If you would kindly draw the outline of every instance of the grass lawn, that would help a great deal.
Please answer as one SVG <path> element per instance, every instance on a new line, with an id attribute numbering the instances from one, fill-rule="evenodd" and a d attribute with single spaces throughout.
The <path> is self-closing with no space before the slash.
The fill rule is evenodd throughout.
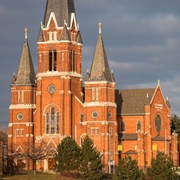
<path id="1" fill-rule="evenodd" d="M 47 173 L 37 172 L 35 176 L 33 173 L 33 171 L 26 171 L 18 175 L 10 176 L 5 176 L 1 179 L 4 180 L 72 180 L 75 178 L 72 178 L 64 177 L 59 174 L 51 174 Z"/>

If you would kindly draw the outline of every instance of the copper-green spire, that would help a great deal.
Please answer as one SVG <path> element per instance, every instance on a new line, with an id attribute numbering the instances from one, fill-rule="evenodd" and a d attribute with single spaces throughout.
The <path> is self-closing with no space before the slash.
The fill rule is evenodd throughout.
<path id="1" fill-rule="evenodd" d="M 28 41 L 28 31 L 26 27 L 25 29 L 25 38 L 22 50 L 22 52 L 19 64 L 18 70 L 16 76 L 12 75 L 14 76 L 12 83 L 12 85 L 34 85 L 36 84 L 35 79 L 35 74 L 33 65 L 30 52 Z"/>

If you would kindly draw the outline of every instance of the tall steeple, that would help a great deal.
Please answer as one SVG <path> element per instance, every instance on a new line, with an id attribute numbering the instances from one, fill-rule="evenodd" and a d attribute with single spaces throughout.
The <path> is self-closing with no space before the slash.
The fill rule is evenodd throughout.
<path id="1" fill-rule="evenodd" d="M 22 52 L 19 64 L 18 70 L 16 75 L 13 75 L 12 84 L 13 85 L 34 85 L 36 84 L 35 79 L 35 73 L 31 57 L 31 55 L 28 42 L 28 37 L 27 28 L 25 28 L 25 38 L 22 50 Z"/>
<path id="2" fill-rule="evenodd" d="M 92 64 L 91 68 L 90 73 L 88 71 L 86 77 L 86 81 L 105 81 L 114 82 L 114 77 L 112 73 L 110 71 L 106 54 L 103 41 L 102 34 L 102 23 L 99 23 L 99 34 L 97 42 L 96 47 Z"/>
<path id="3" fill-rule="evenodd" d="M 64 26 L 64 22 L 66 22 L 68 27 L 69 27 L 71 22 L 70 23 L 72 13 L 75 13 L 74 1 L 72 0 L 47 0 L 45 13 L 44 16 L 44 22 L 43 20 L 44 27 L 48 27 L 47 26 L 49 19 L 50 16 L 52 12 L 54 13 L 56 18 L 58 27 L 62 27 Z"/>

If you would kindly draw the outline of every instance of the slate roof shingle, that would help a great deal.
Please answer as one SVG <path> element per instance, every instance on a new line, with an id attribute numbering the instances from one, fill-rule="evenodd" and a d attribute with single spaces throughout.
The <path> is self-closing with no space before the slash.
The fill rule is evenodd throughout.
<path id="1" fill-rule="evenodd" d="M 28 41 L 29 40 L 25 39 L 22 50 L 22 52 L 19 64 L 18 70 L 16 76 L 14 74 L 12 80 L 12 84 L 10 85 L 36 85 L 36 80 L 34 68 L 29 47 Z"/>
<path id="2" fill-rule="evenodd" d="M 132 89 L 120 90 L 116 90 L 115 94 L 116 94 L 117 112 L 118 115 L 130 115 L 141 114 L 145 113 L 145 108 L 144 110 L 145 105 L 151 104 L 150 103 L 150 102 L 156 89 L 154 88 L 148 88 L 146 89 Z"/>
<path id="3" fill-rule="evenodd" d="M 44 16 L 44 22 L 43 20 L 44 27 L 47 27 L 48 21 L 51 13 L 52 11 L 55 15 L 57 21 L 58 27 L 63 27 L 64 25 L 64 21 L 66 21 L 68 28 L 70 25 L 70 23 L 71 13 L 75 13 L 74 1 L 72 0 L 47 0 L 46 8 Z"/>
<path id="4" fill-rule="evenodd" d="M 97 41 L 95 50 L 93 59 L 91 68 L 90 73 L 88 72 L 86 76 L 86 81 L 105 81 L 114 82 L 114 76 L 112 72 L 111 74 L 109 67 L 107 58 L 104 46 L 102 35 L 103 34 L 99 33 L 98 39 Z"/>
<path id="5" fill-rule="evenodd" d="M 137 133 L 120 133 L 118 136 L 119 139 L 124 140 L 137 140 L 138 138 L 138 137 Z"/>

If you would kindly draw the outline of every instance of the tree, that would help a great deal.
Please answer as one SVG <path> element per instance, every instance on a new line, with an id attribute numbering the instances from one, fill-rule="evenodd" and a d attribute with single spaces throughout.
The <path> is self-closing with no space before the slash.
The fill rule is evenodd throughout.
<path id="1" fill-rule="evenodd" d="M 19 152 L 19 156 L 20 155 L 23 157 L 31 159 L 33 163 L 34 173 L 35 175 L 36 173 L 36 161 L 40 160 L 44 160 L 45 159 L 49 156 L 53 156 L 55 153 L 55 152 L 49 145 L 48 147 L 46 142 L 41 140 L 39 143 L 30 143 L 24 142 L 24 145 L 23 152 Z"/>
<path id="2" fill-rule="evenodd" d="M 8 152 L 7 141 L 8 137 L 6 129 L 5 130 L 2 126 L 0 129 L 0 174 L 6 174 L 8 173 L 7 170 L 8 154 Z"/>
<path id="3" fill-rule="evenodd" d="M 88 137 L 90 136 L 86 136 L 82 144 L 82 146 L 80 158 L 80 163 L 79 170 L 83 178 L 93 180 L 97 179 L 101 179 L 102 175 L 103 175 L 102 170 L 103 165 L 102 165 L 100 152 L 98 150 L 94 145 L 93 141 Z"/>
<path id="4" fill-rule="evenodd" d="M 174 168 L 174 166 L 173 162 L 167 155 L 162 152 L 158 152 L 156 158 L 157 159 L 153 158 L 151 162 L 151 166 L 147 169 L 147 175 L 151 177 L 156 180 L 176 180 L 180 179 L 179 175 L 178 174 L 178 169 Z"/>
<path id="5" fill-rule="evenodd" d="M 178 134 L 178 146 L 180 150 L 180 118 L 175 114 L 171 116 L 171 133 L 174 132 Z"/>
<path id="6" fill-rule="evenodd" d="M 68 136 L 62 140 L 61 144 L 58 145 L 57 149 L 56 160 L 58 161 L 57 170 L 63 174 L 66 175 L 68 174 L 69 175 L 70 173 L 77 174 L 78 170 L 78 161 L 80 154 L 80 148 L 77 144 L 76 142 L 72 137 Z"/>
<path id="7" fill-rule="evenodd" d="M 115 174 L 113 178 L 113 179 L 122 180 L 126 179 L 127 180 L 142 180 L 144 179 L 144 175 L 142 170 L 139 170 L 138 165 L 138 164 L 137 160 L 133 160 L 131 156 L 125 156 L 124 158 L 120 159 L 118 165 L 115 170 Z"/>

